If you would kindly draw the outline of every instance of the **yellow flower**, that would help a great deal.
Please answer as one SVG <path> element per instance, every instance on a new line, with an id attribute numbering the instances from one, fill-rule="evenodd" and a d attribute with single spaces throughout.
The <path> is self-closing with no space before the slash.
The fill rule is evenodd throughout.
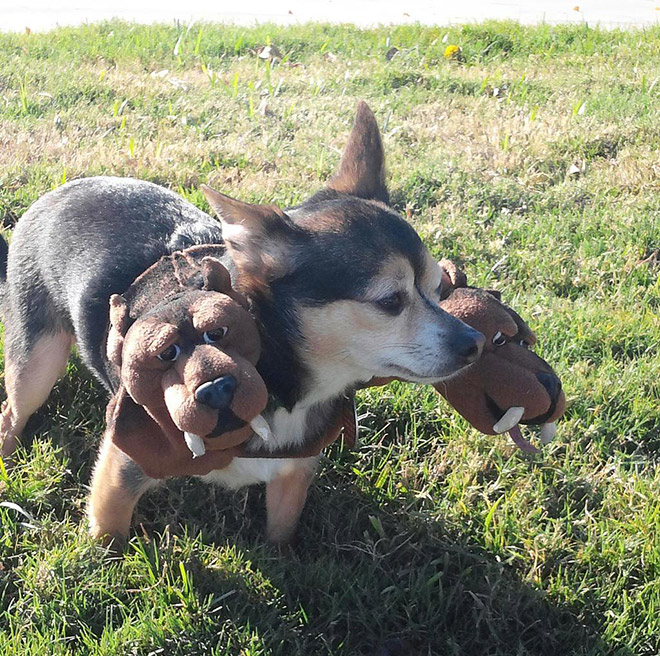
<path id="1" fill-rule="evenodd" d="M 454 45 L 453 44 L 447 46 L 444 52 L 444 57 L 448 59 L 459 59 L 461 55 L 461 50 L 460 46 Z"/>

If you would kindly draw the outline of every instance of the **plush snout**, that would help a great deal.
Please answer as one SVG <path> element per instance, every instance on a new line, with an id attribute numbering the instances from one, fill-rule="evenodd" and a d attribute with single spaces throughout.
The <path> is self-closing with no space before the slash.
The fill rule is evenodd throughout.
<path id="1" fill-rule="evenodd" d="M 202 384 L 195 391 L 194 396 L 196 401 L 202 404 L 218 410 L 225 410 L 229 408 L 233 399 L 238 383 L 234 375 L 228 374 Z"/>
<path id="2" fill-rule="evenodd" d="M 183 357 L 162 378 L 163 395 L 167 409 L 176 426 L 183 432 L 191 433 L 203 437 L 208 448 L 224 448 L 239 443 L 251 434 L 250 421 L 264 410 L 267 398 L 265 385 L 251 363 L 236 353 L 221 350 L 209 345 L 197 345 L 189 356 Z"/>
<path id="3" fill-rule="evenodd" d="M 562 415 L 565 407 L 565 398 L 560 382 L 544 361 L 520 346 L 509 345 L 502 348 L 510 352 L 505 355 L 513 356 L 513 361 L 506 359 L 504 353 L 485 352 L 476 366 L 472 367 L 451 380 L 434 385 L 446 400 L 476 428 L 487 435 L 502 432 L 495 427 L 510 407 L 523 408 L 523 413 L 516 423 L 535 424 L 551 423 Z M 537 361 L 534 367 L 517 365 L 516 360 Z"/>
<path id="4" fill-rule="evenodd" d="M 245 308 L 228 296 L 215 292 L 191 291 L 159 306 L 147 316 L 137 319 L 125 334 L 121 354 L 121 379 L 130 397 L 163 425 L 170 421 L 183 435 L 187 433 L 206 440 L 208 449 L 226 449 L 246 439 L 253 433 L 250 425 L 264 409 L 267 402 L 267 390 L 255 367 L 260 351 L 260 341 L 256 324 Z"/>

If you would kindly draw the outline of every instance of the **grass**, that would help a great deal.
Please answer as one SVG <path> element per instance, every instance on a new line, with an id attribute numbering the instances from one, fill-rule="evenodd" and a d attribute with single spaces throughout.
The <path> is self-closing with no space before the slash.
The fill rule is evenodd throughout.
<path id="1" fill-rule="evenodd" d="M 413 222 L 434 254 L 462 260 L 472 283 L 497 287 L 540 335 L 540 352 L 561 374 L 570 403 L 555 442 L 537 458 L 515 451 L 505 439 L 480 436 L 428 388 L 398 385 L 361 394 L 362 446 L 353 454 L 331 448 L 305 508 L 295 553 L 284 558 L 263 544 L 263 491 L 256 487 L 232 495 L 188 480 L 175 480 L 140 502 L 126 558 L 112 562 L 85 534 L 83 501 L 102 424 L 103 394 L 75 359 L 46 406 L 31 421 L 18 467 L 0 481 L 0 654 L 332 654 L 653 655 L 660 652 L 660 369 L 659 272 L 660 212 L 660 29 L 620 31 L 494 23 L 448 28 L 397 27 L 372 30 L 314 25 L 294 27 L 138 26 L 114 22 L 43 34 L 0 34 L 0 212 L 8 232 L 32 201 L 67 180 L 97 174 L 131 175 L 165 184 L 205 208 L 198 184 L 204 181 L 245 200 L 293 204 L 320 187 L 337 164 L 359 98 L 369 101 L 383 129 L 394 205 Z M 276 44 L 284 59 L 269 64 L 254 55 L 256 47 Z M 448 43 L 462 46 L 463 63 L 442 56 Z"/>

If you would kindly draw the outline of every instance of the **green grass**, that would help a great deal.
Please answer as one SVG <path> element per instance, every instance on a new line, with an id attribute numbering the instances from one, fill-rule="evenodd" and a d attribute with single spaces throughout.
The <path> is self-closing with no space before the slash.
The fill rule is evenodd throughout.
<path id="1" fill-rule="evenodd" d="M 135 176 L 165 184 L 206 209 L 199 185 L 204 181 L 245 200 L 293 204 L 319 188 L 336 167 L 359 98 L 371 104 L 383 130 L 394 206 L 411 220 L 435 255 L 462 260 L 472 283 L 497 287 L 540 336 L 539 352 L 556 366 L 570 403 L 555 442 L 536 458 L 515 450 L 504 438 L 482 437 L 429 389 L 400 385 L 361 393 L 362 445 L 351 454 L 332 447 L 309 497 L 294 553 L 283 557 L 264 544 L 263 490 L 255 487 L 232 495 L 188 480 L 175 480 L 139 503 L 127 556 L 113 562 L 85 535 L 85 492 L 103 418 L 104 394 L 76 361 L 28 427 L 16 470 L 0 476 L 0 531 L 0 654 L 265 654 L 544 655 L 583 654 L 654 655 L 660 652 L 660 342 L 658 258 L 650 257 L 660 246 L 660 29 L 627 32 L 493 23 L 451 28 L 396 27 L 375 30 L 309 25 L 296 27 L 136 26 L 116 22 L 43 34 L 0 35 L 0 211 L 7 230 L 40 195 L 72 178 L 104 173 Z M 269 66 L 254 54 L 255 47 L 275 43 L 285 58 Z M 443 58 L 448 43 L 462 46 L 463 63 Z"/>

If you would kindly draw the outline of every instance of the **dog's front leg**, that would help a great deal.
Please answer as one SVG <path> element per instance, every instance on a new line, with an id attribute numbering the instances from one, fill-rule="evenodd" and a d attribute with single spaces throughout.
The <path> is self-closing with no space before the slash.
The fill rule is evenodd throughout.
<path id="1" fill-rule="evenodd" d="M 106 435 L 101 446 L 98 459 L 93 472 L 90 497 L 88 505 L 88 515 L 90 531 L 93 536 L 109 544 L 114 542 L 116 546 L 121 545 L 128 535 L 134 509 L 139 499 L 146 490 L 158 484 L 158 481 L 145 475 L 137 464 L 115 445 L 110 438 Z"/>
<path id="2" fill-rule="evenodd" d="M 309 486 L 313 478 L 318 460 L 318 457 L 301 459 L 292 461 L 291 468 L 280 474 L 266 485 L 267 529 L 267 537 L 270 542 L 276 544 L 284 544 L 291 540 L 305 503 Z"/>

